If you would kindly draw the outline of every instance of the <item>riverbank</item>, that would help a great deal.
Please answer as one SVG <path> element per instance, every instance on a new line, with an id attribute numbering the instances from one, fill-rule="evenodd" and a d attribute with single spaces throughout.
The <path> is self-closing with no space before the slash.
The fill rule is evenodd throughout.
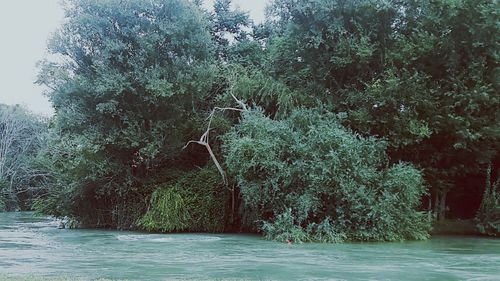
<path id="1" fill-rule="evenodd" d="M 457 220 L 450 220 L 438 221 L 434 222 L 432 228 L 431 233 L 430 231 L 431 236 L 438 235 L 464 235 L 479 236 L 483 236 L 476 227 L 473 219 L 465 220 L 455 219 Z"/>

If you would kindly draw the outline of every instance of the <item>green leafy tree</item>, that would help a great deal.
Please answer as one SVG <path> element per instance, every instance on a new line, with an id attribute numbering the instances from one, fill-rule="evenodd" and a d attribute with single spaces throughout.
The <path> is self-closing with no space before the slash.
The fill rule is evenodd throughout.
<path id="1" fill-rule="evenodd" d="M 389 241 L 409 239 L 426 239 L 429 226 L 426 215 L 417 210 L 425 190 L 420 172 L 412 166 L 404 164 L 389 165 L 385 152 L 386 144 L 373 138 L 364 138 L 342 127 L 334 114 L 303 110 L 295 111 L 289 117 L 282 120 L 274 120 L 267 117 L 259 110 L 245 112 L 240 124 L 236 125 L 224 138 L 225 162 L 229 171 L 235 178 L 240 186 L 243 199 L 249 212 L 253 212 L 256 218 L 263 221 L 262 229 L 268 237 L 283 241 L 290 239 L 297 241 L 324 241 L 335 242 L 343 240 L 378 241 Z"/>
<path id="2" fill-rule="evenodd" d="M 460 175 L 482 173 L 486 164 L 498 155 L 500 132 L 498 62 L 498 2 L 485 0 L 461 1 L 344 1 L 312 0 L 308 1 L 276 0 L 271 9 L 274 19 L 270 24 L 274 30 L 269 39 L 269 71 L 296 93 L 297 100 L 311 99 L 326 106 L 335 112 L 347 114 L 344 124 L 363 134 L 383 137 L 388 141 L 390 161 L 409 161 L 423 168 L 426 180 L 430 183 L 437 216 L 444 218 L 446 207 L 446 195 L 457 183 Z M 299 106 L 315 107 L 309 103 L 298 102 Z"/>
<path id="3" fill-rule="evenodd" d="M 214 70 L 210 63 L 213 47 L 207 21 L 197 6 L 189 2 L 180 0 L 148 1 L 106 1 L 87 0 L 83 1 L 65 1 L 66 17 L 64 24 L 49 42 L 49 50 L 61 58 L 55 62 L 46 60 L 41 65 L 39 82 L 51 88 L 48 94 L 55 110 L 54 130 L 58 136 L 55 140 L 62 151 L 54 153 L 61 162 L 62 176 L 71 179 L 71 211 L 67 215 L 74 217 L 89 225 L 128 227 L 133 226 L 142 209 L 133 210 L 144 203 L 151 192 L 143 188 L 144 183 L 159 169 L 178 158 L 183 144 L 187 139 L 198 110 L 203 110 L 213 82 Z"/>
<path id="4" fill-rule="evenodd" d="M 229 53 L 234 45 L 247 40 L 249 33 L 244 29 L 248 30 L 251 23 L 247 12 L 232 8 L 232 0 L 216 0 L 213 5 L 214 11 L 209 14 L 209 17 L 211 25 L 211 33 L 216 44 L 219 58 L 224 59 L 228 59 L 230 54 Z"/>

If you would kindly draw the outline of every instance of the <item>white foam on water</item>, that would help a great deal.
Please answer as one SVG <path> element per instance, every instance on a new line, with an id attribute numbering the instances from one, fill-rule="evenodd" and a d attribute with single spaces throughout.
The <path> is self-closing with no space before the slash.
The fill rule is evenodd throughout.
<path id="1" fill-rule="evenodd" d="M 184 242 L 205 242 L 218 241 L 222 239 L 220 237 L 212 236 L 200 236 L 198 237 L 173 237 L 169 238 L 172 239 L 169 241 Z"/>
<path id="2" fill-rule="evenodd" d="M 186 241 L 203 242 L 218 241 L 222 239 L 220 237 L 204 236 L 200 236 L 198 237 L 177 237 L 173 239 L 176 241 Z"/>
<path id="3" fill-rule="evenodd" d="M 171 242 L 175 239 L 169 237 L 166 237 L 162 238 L 153 238 L 148 240 L 148 241 L 153 242 Z"/>
<path id="4" fill-rule="evenodd" d="M 117 235 L 116 238 L 121 241 L 136 241 L 145 239 L 142 237 L 146 237 L 149 235 Z"/>
<path id="5" fill-rule="evenodd" d="M 198 236 L 186 237 L 174 235 L 170 236 L 165 236 L 149 235 L 117 235 L 116 238 L 121 241 L 135 241 L 158 242 L 205 242 L 218 241 L 222 239 L 220 237 L 210 236 Z"/>
<path id="6" fill-rule="evenodd" d="M 61 221 L 59 220 L 51 220 L 49 221 L 45 221 L 29 223 L 28 225 L 31 227 L 44 228 L 42 227 L 56 228 L 60 225 Z"/>

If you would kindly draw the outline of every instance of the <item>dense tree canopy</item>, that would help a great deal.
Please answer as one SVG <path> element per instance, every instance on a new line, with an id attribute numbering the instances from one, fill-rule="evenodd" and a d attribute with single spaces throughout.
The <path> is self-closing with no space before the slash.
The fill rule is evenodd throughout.
<path id="1" fill-rule="evenodd" d="M 500 131 L 500 118 L 498 38 L 500 34 L 498 26 L 498 2 L 485 0 L 463 1 L 329 1 L 306 1 L 279 0 L 274 2 L 272 10 L 276 19 L 277 30 L 270 42 L 271 72 L 291 88 L 308 96 L 313 95 L 315 101 L 325 103 L 335 112 L 345 112 L 347 116 L 345 124 L 361 133 L 385 138 L 389 143 L 391 161 L 408 160 L 424 169 L 426 178 L 438 200 L 442 198 L 441 215 L 445 208 L 446 192 L 453 187 L 458 176 L 465 174 L 484 173 L 487 163 L 498 158 Z"/>
<path id="2" fill-rule="evenodd" d="M 66 20 L 48 44 L 56 59 L 41 62 L 38 82 L 46 86 L 55 111 L 44 146 L 38 154 L 36 164 L 47 173 L 37 208 L 45 213 L 68 217 L 80 225 L 165 231 L 218 231 L 241 230 L 262 231 L 271 239 L 313 241 L 424 239 L 428 234 L 430 217 L 422 212 L 432 210 L 435 218 L 454 217 L 471 218 L 484 200 L 478 213 L 478 224 L 490 234 L 496 229 L 498 204 L 495 181 L 498 176 L 500 129 L 499 49 L 498 2 L 490 0 L 387 1 L 357 0 L 273 0 L 269 6 L 267 21 L 255 26 L 244 11 L 233 8 L 230 0 L 216 0 L 212 11 L 203 10 L 199 0 L 84 1 L 66 0 Z M 456 207 L 467 201 L 466 211 Z M 484 185 L 489 166 L 488 182 Z"/>
<path id="3" fill-rule="evenodd" d="M 44 62 L 39 81 L 51 88 L 50 98 L 56 111 L 54 126 L 62 142 L 68 152 L 61 156 L 67 158 L 62 164 L 70 175 L 78 175 L 78 182 L 71 184 L 80 196 L 76 201 L 89 206 L 75 210 L 92 209 L 102 210 L 108 214 L 98 214 L 105 217 L 120 211 L 114 205 L 128 196 L 141 198 L 141 194 L 131 195 L 155 169 L 178 156 L 185 141 L 182 136 L 191 129 L 189 120 L 198 114 L 197 110 L 204 107 L 210 92 L 212 77 L 212 66 L 208 63 L 212 58 L 213 47 L 207 23 L 202 13 L 192 4 L 185 1 L 173 0 L 165 1 L 67 1 L 66 6 L 66 21 L 50 42 L 49 51 L 62 56 L 61 63 Z M 107 221 L 103 224 L 116 225 L 115 221 Z M 89 219 L 92 223 L 93 214 Z"/>
<path id="4" fill-rule="evenodd" d="M 342 239 L 355 240 L 386 240 L 421 239 L 427 237 L 426 215 L 415 211 L 425 190 L 420 173 L 413 167 L 403 164 L 389 166 L 385 152 L 385 144 L 373 138 L 363 138 L 347 130 L 340 125 L 334 114 L 311 111 L 294 111 L 286 120 L 272 120 L 258 111 L 245 114 L 239 125 L 235 126 L 225 137 L 226 141 L 224 145 L 227 169 L 234 174 L 240 186 L 242 195 L 249 212 L 253 212 L 255 217 L 265 221 L 265 229 L 271 237 L 284 241 L 288 239 L 299 240 L 314 240 L 335 242 Z M 309 233 L 298 236 L 302 227 Z"/>

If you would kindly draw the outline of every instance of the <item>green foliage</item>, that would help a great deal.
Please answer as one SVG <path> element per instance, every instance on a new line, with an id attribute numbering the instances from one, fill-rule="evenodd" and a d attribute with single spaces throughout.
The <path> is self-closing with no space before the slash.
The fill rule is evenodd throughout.
<path id="1" fill-rule="evenodd" d="M 422 168 L 434 194 L 443 194 L 452 189 L 457 178 L 465 173 L 475 174 L 498 153 L 500 141 L 500 107 L 498 39 L 500 32 L 498 21 L 498 2 L 488 0 L 391 1 L 375 0 L 344 1 L 316 0 L 300 1 L 290 0 L 275 0 L 272 9 L 274 31 L 268 40 L 269 55 L 268 72 L 289 86 L 296 94 L 298 100 L 312 96 L 334 112 L 346 114 L 345 125 L 362 134 L 384 137 L 388 142 L 391 161 L 408 161 Z M 311 106 L 299 102 L 299 106 Z"/>
<path id="2" fill-rule="evenodd" d="M 216 51 L 219 58 L 225 60 L 229 60 L 236 55 L 234 52 L 237 45 L 241 42 L 248 43 L 247 32 L 245 31 L 250 25 L 250 21 L 248 13 L 231 7 L 232 0 L 216 0 L 213 5 L 214 11 L 209 14 L 210 23 L 211 27 L 210 31 L 216 46 Z"/>
<path id="3" fill-rule="evenodd" d="M 40 64 L 39 83 L 46 85 L 56 114 L 50 124 L 51 134 L 46 136 L 46 146 L 37 150 L 27 168 L 43 172 L 43 177 L 34 179 L 43 194 L 36 204 L 38 211 L 76 220 L 83 226 L 129 228 L 165 231 L 224 231 L 228 224 L 228 191 L 214 168 L 204 168 L 210 159 L 204 147 L 194 145 L 182 150 L 187 141 L 199 139 L 206 129 L 206 116 L 215 106 L 234 107 L 234 96 L 247 104 L 263 109 L 246 112 L 238 124 L 238 112 L 216 114 L 212 120 L 209 145 L 237 184 L 231 202 L 231 228 L 259 225 L 268 238 L 280 240 L 335 242 L 347 240 L 384 241 L 426 238 L 429 224 L 425 215 L 418 210 L 422 196 L 439 195 L 433 202 L 444 214 L 446 193 L 452 191 L 459 175 L 474 173 L 498 156 L 500 140 L 498 43 L 498 3 L 487 0 L 390 1 L 378 0 L 274 0 L 265 24 L 253 26 L 246 12 L 231 8 L 231 0 L 216 0 L 213 12 L 202 11 L 200 1 L 174 0 L 82 0 L 66 0 L 66 21 L 49 42 L 49 50 L 58 56 L 58 61 L 46 60 Z M 488 233 L 496 220 L 495 189 L 490 187 L 485 194 L 477 223 Z M 10 205 L 7 196 L 0 197 L 4 205 Z M 233 218 L 236 208 L 240 217 Z"/>
<path id="4" fill-rule="evenodd" d="M 287 209 L 284 213 L 277 215 L 275 220 L 272 222 L 265 221 L 262 226 L 262 228 L 266 238 L 281 242 L 290 242 L 299 243 L 310 242 L 333 243 L 340 243 L 347 239 L 343 233 L 338 233 L 332 221 L 327 217 L 319 224 L 312 222 L 304 229 L 295 219 L 291 209 Z"/>
<path id="5" fill-rule="evenodd" d="M 230 88 L 230 93 L 249 104 L 258 106 L 264 109 L 266 113 L 282 117 L 287 115 L 295 108 L 302 106 L 306 106 L 313 107 L 319 105 L 314 96 L 305 96 L 293 91 L 284 83 L 271 77 L 264 71 L 255 66 L 247 67 L 237 64 L 225 66 L 224 73 Z M 222 104 L 232 105 L 234 101 L 233 97 L 228 94 L 220 96 L 218 102 Z"/>
<path id="6" fill-rule="evenodd" d="M 298 225 L 294 216 L 290 208 L 287 211 L 282 214 L 277 215 L 273 222 L 269 222 L 265 221 L 263 224 L 262 229 L 264 232 L 267 239 L 275 240 L 281 242 L 287 242 L 292 241 L 296 243 L 310 242 L 312 240 L 308 233 L 299 225 Z"/>
<path id="7" fill-rule="evenodd" d="M 104 1 L 87 0 L 83 1 L 66 1 L 66 21 L 49 42 L 49 51 L 63 58 L 54 62 L 47 60 L 41 63 L 39 82 L 51 89 L 49 95 L 56 112 L 52 127 L 55 135 L 51 142 L 52 150 L 47 152 L 47 164 L 53 163 L 52 185 L 48 186 L 50 200 L 54 200 L 53 213 L 74 217 L 86 225 L 129 228 L 143 215 L 145 203 L 152 191 L 147 187 L 155 173 L 179 160 L 183 145 L 189 140 L 193 122 L 186 122 L 200 117 L 200 113 L 206 109 L 216 73 L 215 67 L 210 62 L 213 58 L 213 45 L 208 22 L 198 7 L 188 1 L 180 0 Z"/>
<path id="8" fill-rule="evenodd" d="M 224 138 L 224 154 L 228 169 L 235 177 L 240 187 L 244 202 L 265 222 L 263 229 L 268 237 L 283 240 L 290 238 L 299 241 L 317 240 L 322 241 L 356 240 L 363 241 L 389 241 L 409 239 L 426 239 L 429 225 L 425 214 L 417 211 L 421 197 L 425 192 L 423 181 L 419 171 L 407 164 L 388 165 L 384 142 L 371 138 L 364 138 L 351 132 L 340 125 L 337 117 L 333 113 L 305 110 L 294 111 L 288 118 L 281 120 L 273 120 L 267 117 L 260 111 L 255 110 L 244 115 L 240 124 L 235 126 Z"/>
<path id="9" fill-rule="evenodd" d="M 177 231 L 193 231 L 216 232 L 224 231 L 227 218 L 227 208 L 229 200 L 229 191 L 223 183 L 219 173 L 214 167 L 206 167 L 197 171 L 189 172 L 170 184 L 158 187 L 152 194 L 149 209 L 140 222 L 143 228 L 150 231 L 164 231 L 168 232 Z"/>
<path id="10" fill-rule="evenodd" d="M 485 189 L 480 207 L 475 218 L 476 226 L 480 232 L 487 235 L 496 236 L 500 236 L 500 179 L 498 179 L 492 183 L 491 180 L 491 163 L 487 170 Z"/>
<path id="11" fill-rule="evenodd" d="M 170 186 L 165 188 L 161 188 L 152 194 L 150 209 L 143 219 L 142 224 L 146 230 L 153 231 L 151 230 L 170 231 L 180 231 L 188 229 L 191 225 L 189 223 L 191 219 L 189 212 L 192 206 L 188 206 L 183 197 L 179 194 L 181 189 L 175 186 Z"/>

